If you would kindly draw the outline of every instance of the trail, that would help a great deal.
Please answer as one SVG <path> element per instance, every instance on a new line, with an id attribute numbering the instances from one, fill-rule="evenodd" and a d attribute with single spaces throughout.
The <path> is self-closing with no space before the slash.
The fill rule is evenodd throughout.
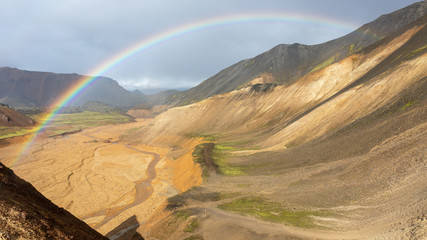
<path id="1" fill-rule="evenodd" d="M 104 139 L 89 135 L 85 133 L 81 134 L 85 136 L 101 142 L 113 144 L 118 144 L 126 147 L 127 148 L 145 155 L 150 155 L 154 157 L 148 165 L 146 172 L 147 177 L 143 180 L 139 180 L 134 182 L 136 191 L 136 195 L 134 201 L 128 204 L 121 206 L 103 209 L 85 216 L 81 219 L 85 220 L 96 217 L 105 216 L 103 220 L 94 226 L 95 229 L 100 227 L 104 225 L 124 211 L 142 203 L 151 197 L 153 190 L 151 183 L 157 176 L 157 173 L 155 168 L 160 160 L 160 155 L 154 152 L 143 151 L 132 146 L 131 145 L 119 142 L 111 142 L 106 139 Z"/>

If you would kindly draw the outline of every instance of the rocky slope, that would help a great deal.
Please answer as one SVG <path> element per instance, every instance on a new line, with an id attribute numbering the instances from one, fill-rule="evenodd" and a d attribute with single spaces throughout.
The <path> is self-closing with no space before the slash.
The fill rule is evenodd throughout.
<path id="1" fill-rule="evenodd" d="M 67 90 L 71 87 L 80 79 L 85 77 L 77 74 L 60 74 L 45 72 L 26 71 L 14 68 L 0 67 L 0 74 L 0 102 L 10 105 L 12 107 L 47 107 L 60 97 Z M 83 92 L 79 96 L 73 103 L 75 105 L 81 105 L 88 101 L 96 101 L 103 102 L 112 106 L 119 107 L 131 107 L 145 101 L 145 96 L 142 94 L 134 94 L 121 87 L 117 82 L 112 79 L 104 77 L 100 77 L 89 87 Z"/>
<path id="2" fill-rule="evenodd" d="M 152 238 L 169 239 L 232 237 L 236 239 L 314 239 L 422 239 L 425 234 L 427 208 L 425 188 L 427 181 L 425 174 L 427 101 L 427 15 L 420 18 L 389 36 L 329 66 L 305 75 L 289 85 L 272 87 L 268 82 L 251 85 L 232 92 L 217 95 L 190 105 L 172 108 L 156 117 L 150 124 L 128 135 L 136 142 L 160 146 L 179 146 L 172 136 L 204 138 L 206 142 L 213 142 L 217 145 L 210 158 L 207 150 L 199 157 L 196 152 L 192 155 L 210 171 L 210 177 L 202 185 L 179 197 L 164 214 L 153 218 L 148 229 L 139 229 Z M 188 215 L 185 221 L 180 216 L 184 211 Z M 188 233 L 188 226 L 198 225 Z"/>
<path id="3" fill-rule="evenodd" d="M 287 129 L 296 129 L 292 124 L 301 123 L 309 116 L 320 113 L 322 117 L 316 116 L 320 122 L 315 124 L 305 123 L 309 128 L 315 130 L 317 135 L 313 135 L 306 132 L 307 136 L 316 137 L 328 131 L 323 128 L 332 129 L 339 127 L 330 123 L 323 125 L 332 116 L 342 116 L 338 114 L 325 111 L 322 107 L 327 106 L 335 112 L 342 111 L 348 113 L 342 115 L 345 119 L 335 120 L 340 125 L 344 125 L 392 102 L 404 90 L 412 87 L 425 76 L 425 60 L 422 54 L 426 51 L 425 44 L 426 28 L 424 24 L 425 16 L 409 27 L 356 54 L 350 56 L 324 69 L 308 74 L 289 86 L 278 86 L 274 88 L 266 88 L 262 92 L 256 87 L 261 85 L 249 86 L 233 92 L 215 96 L 203 101 L 190 105 L 171 109 L 165 113 L 158 116 L 152 124 L 151 128 L 155 130 L 153 136 L 164 129 L 180 132 L 219 132 L 229 131 L 233 132 L 258 131 L 268 131 L 282 136 Z M 268 141 L 262 146 L 270 146 L 280 143 L 284 139 L 288 142 L 299 137 L 294 132 L 290 138 L 278 137 L 276 141 Z M 343 105 L 349 98 L 353 103 L 360 102 L 351 109 L 341 108 L 351 104 Z M 276 139 L 273 135 L 270 139 Z M 391 88 L 382 87 L 386 85 Z"/>
<path id="4" fill-rule="evenodd" d="M 318 45 L 309 46 L 296 43 L 291 45 L 283 44 L 277 46 L 268 51 L 253 58 L 241 61 L 221 71 L 217 74 L 206 80 L 197 86 L 174 96 L 169 99 L 168 104 L 184 105 L 202 100 L 214 95 L 232 91 L 254 83 L 260 83 L 270 82 L 278 84 L 287 85 L 291 84 L 301 77 L 308 73 L 319 70 L 335 62 L 339 61 L 369 45 L 391 34 L 402 27 L 412 22 L 423 15 L 427 12 L 427 2 L 420 2 L 386 15 L 384 15 L 369 23 L 364 25 L 355 31 L 343 37 Z"/>
<path id="5" fill-rule="evenodd" d="M 0 163 L 0 235 L 0 239 L 95 239 L 107 239 L 80 220 L 75 217 L 67 211 L 55 205 L 41 194 L 30 184 L 16 176 L 12 171 Z"/>
<path id="6" fill-rule="evenodd" d="M 11 127 L 15 126 L 24 127 L 30 126 L 34 125 L 34 120 L 10 108 L 6 105 L 1 105 L 0 103 L 0 126 L 4 126 Z"/>

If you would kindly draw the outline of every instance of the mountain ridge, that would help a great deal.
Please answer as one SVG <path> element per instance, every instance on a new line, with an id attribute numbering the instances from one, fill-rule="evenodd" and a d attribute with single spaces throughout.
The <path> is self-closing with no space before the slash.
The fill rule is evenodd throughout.
<path id="1" fill-rule="evenodd" d="M 181 93 L 173 96 L 166 101 L 167 104 L 184 105 L 202 100 L 214 95 L 232 91 L 238 89 L 247 85 L 250 81 L 263 75 L 270 75 L 275 83 L 283 85 L 289 85 L 307 73 L 318 70 L 342 59 L 370 45 L 424 15 L 427 11 L 427 2 L 423 1 L 411 5 L 402 9 L 381 16 L 375 20 L 362 26 L 358 29 L 344 36 L 321 44 L 311 45 L 305 45 L 297 43 L 291 44 L 280 44 L 265 52 L 254 57 L 240 61 L 222 70 L 213 76 L 207 79 L 195 87 Z"/>
<path id="2" fill-rule="evenodd" d="M 52 104 L 69 89 L 80 79 L 85 77 L 76 73 L 68 74 L 61 74 L 48 72 L 30 71 L 7 67 L 0 67 L 0 83 L 2 87 L 0 90 L 0 102 L 10 105 L 12 107 L 47 107 Z M 71 104 L 74 105 L 81 105 L 88 101 L 99 101 L 117 107 L 130 107 L 137 105 L 146 100 L 145 95 L 141 93 L 133 93 L 123 88 L 113 79 L 105 77 L 98 77 L 93 83 L 82 92 L 79 95 Z"/>

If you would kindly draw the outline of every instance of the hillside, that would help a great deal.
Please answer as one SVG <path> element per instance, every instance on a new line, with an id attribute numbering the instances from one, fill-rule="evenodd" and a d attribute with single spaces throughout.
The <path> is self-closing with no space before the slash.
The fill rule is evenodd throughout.
<path id="1" fill-rule="evenodd" d="M 14 110 L 9 108 L 8 106 L 2 105 L 0 103 L 0 126 L 14 127 L 15 126 L 22 127 L 26 127 L 34 125 L 34 121 L 30 118 Z"/>
<path id="2" fill-rule="evenodd" d="M 0 163 L 0 182 L 1 186 L 0 203 L 0 217 L 3 221 L 0 221 L 0 238 L 3 239 L 94 239 L 107 239 L 80 220 L 75 217 L 67 211 L 55 205 L 41 194 L 30 184 L 16 176 L 12 171 Z"/>
<path id="3" fill-rule="evenodd" d="M 345 36 L 322 44 L 309 46 L 297 43 L 293 44 L 281 44 L 253 58 L 241 61 L 221 71 L 195 87 L 171 97 L 167 103 L 169 104 L 184 105 L 202 100 L 214 95 L 228 92 L 256 83 L 264 83 L 268 82 L 283 85 L 290 85 L 298 79 L 308 73 L 319 70 L 322 68 L 339 61 L 369 45 L 391 34 L 402 27 L 412 22 L 416 19 L 424 15 L 427 11 L 427 2 L 420 2 L 386 15 L 384 15 L 369 23 L 364 25 L 355 31 Z"/>
<path id="4" fill-rule="evenodd" d="M 60 74 L 45 72 L 26 71 L 14 68 L 0 67 L 0 84 L 3 88 L 0 88 L 0 102 L 10 105 L 12 107 L 46 107 L 50 105 L 79 80 L 84 76 L 76 74 Z M 73 103 L 73 105 L 81 105 L 88 101 L 99 101 L 115 107 L 131 107 L 145 101 L 145 96 L 142 94 L 134 94 L 121 87 L 117 82 L 112 79 L 104 77 L 99 77 L 94 83 L 83 92 L 79 96 Z"/>
<path id="5" fill-rule="evenodd" d="M 425 188 L 427 181 L 425 173 L 427 101 L 427 15 L 380 41 L 320 70 L 307 74 L 291 84 L 272 88 L 269 83 L 244 87 L 239 90 L 214 96 L 202 101 L 185 106 L 173 108 L 159 115 L 149 124 L 134 132 L 128 134 L 128 138 L 139 144 L 148 144 L 159 147 L 171 147 L 171 155 L 178 154 L 182 140 L 192 138 L 201 139 L 206 143 L 196 146 L 192 156 L 204 170 L 205 180 L 201 186 L 170 199 L 164 213 L 153 217 L 146 227 L 138 230 L 158 239 L 212 238 L 259 239 L 364 239 L 368 238 L 393 239 L 421 239 L 425 236 L 427 207 Z M 188 220 L 182 220 L 182 213 L 186 214 Z"/>

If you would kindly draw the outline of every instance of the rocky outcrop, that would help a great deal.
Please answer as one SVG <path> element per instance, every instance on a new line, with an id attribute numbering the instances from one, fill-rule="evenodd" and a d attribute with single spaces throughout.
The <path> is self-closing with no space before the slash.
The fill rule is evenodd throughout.
<path id="1" fill-rule="evenodd" d="M 11 127 L 15 126 L 24 127 L 28 127 L 34 125 L 34 120 L 28 117 L 23 114 L 16 111 L 5 106 L 0 106 L 0 126 L 6 126 Z"/>
<path id="2" fill-rule="evenodd" d="M 107 240 L 107 238 L 90 228 L 87 224 L 73 216 L 72 214 L 54 204 L 40 193 L 30 184 L 17 176 L 9 169 L 0 163 L 0 239 L 78 239 Z"/>

